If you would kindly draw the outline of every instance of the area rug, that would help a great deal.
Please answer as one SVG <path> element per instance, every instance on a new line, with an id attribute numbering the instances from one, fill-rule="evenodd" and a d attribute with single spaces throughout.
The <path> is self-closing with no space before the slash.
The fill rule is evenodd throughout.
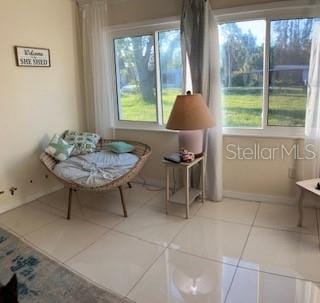
<path id="1" fill-rule="evenodd" d="M 125 303 L 133 302 L 115 294 L 99 288 L 47 257 L 28 245 L 12 234 L 0 228 L 0 282 L 5 285 L 12 275 L 16 272 L 18 280 L 18 288 L 19 302 L 24 303 L 41 303 L 60 303 L 64 302 L 73 303 Z"/>

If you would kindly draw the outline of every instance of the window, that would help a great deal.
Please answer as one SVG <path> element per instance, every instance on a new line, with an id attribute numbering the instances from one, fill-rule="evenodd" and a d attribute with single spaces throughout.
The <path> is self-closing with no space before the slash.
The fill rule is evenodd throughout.
<path id="1" fill-rule="evenodd" d="M 154 54 L 154 40 L 152 35 L 144 35 L 146 36 L 120 38 L 115 40 L 116 67 L 117 75 L 118 95 L 119 117 L 120 120 L 136 121 L 157 121 L 156 106 L 156 76 Z"/>
<path id="2" fill-rule="evenodd" d="M 153 122 L 161 125 L 166 123 L 177 95 L 182 93 L 182 68 L 180 42 L 180 30 L 174 29 L 167 29 L 160 31 L 155 31 L 151 34 L 120 37 L 114 39 L 115 60 L 118 98 L 118 119 L 123 121 L 146 122 Z"/>
<path id="3" fill-rule="evenodd" d="M 219 25 L 221 74 L 224 102 L 224 117 L 223 122 L 225 127 L 252 128 L 260 128 L 265 129 L 272 127 L 304 127 L 305 112 L 307 92 L 309 63 L 311 44 L 311 38 L 314 19 L 310 18 L 272 20 L 264 19 L 258 20 L 222 23 Z"/>
<path id="4" fill-rule="evenodd" d="M 180 37 L 180 30 L 171 30 L 167 31 L 159 32 L 159 48 L 160 64 L 161 86 L 161 98 L 162 104 L 163 122 L 167 123 L 174 102 L 177 95 L 182 93 L 182 62 L 181 58 Z"/>
<path id="5" fill-rule="evenodd" d="M 306 101 L 307 97 L 307 91 L 309 64 L 311 43 L 312 19 L 293 19 L 289 20 L 283 20 L 271 21 L 270 37 L 269 76 L 269 100 L 268 125 L 273 126 L 277 126 L 304 127 Z"/>
<path id="6" fill-rule="evenodd" d="M 265 36 L 265 20 L 250 21 L 231 23 L 227 23 L 220 26 L 221 48 L 221 56 L 222 78 L 224 101 L 224 113 L 223 122 L 224 126 L 233 127 L 260 127 L 262 122 L 263 90 L 263 64 Z"/>

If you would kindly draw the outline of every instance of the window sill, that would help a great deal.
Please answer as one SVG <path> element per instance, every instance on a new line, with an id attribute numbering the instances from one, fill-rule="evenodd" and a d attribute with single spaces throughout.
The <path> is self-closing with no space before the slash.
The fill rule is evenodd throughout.
<path id="1" fill-rule="evenodd" d="M 304 139 L 304 130 L 300 128 L 297 129 L 276 127 L 269 129 L 232 128 L 223 128 L 223 137 L 246 137 L 267 138 L 290 139 L 294 139 L 298 140 L 300 139 Z M 165 127 L 154 124 L 148 126 L 134 125 L 136 126 L 117 126 L 114 128 L 115 130 L 138 131 L 156 132 L 161 133 L 165 133 L 178 134 L 179 131 L 166 129 Z"/>
<path id="2" fill-rule="evenodd" d="M 296 139 L 296 140 L 305 138 L 304 133 L 304 128 L 288 127 L 269 127 L 265 129 L 249 128 L 223 128 L 223 135 L 233 137 L 233 136 L 252 137 L 270 138 L 289 139 Z"/>
<path id="3" fill-rule="evenodd" d="M 144 131 L 150 132 L 169 133 L 176 134 L 179 132 L 175 130 L 170 130 L 158 125 L 153 125 L 149 127 L 147 126 L 117 126 L 113 129 L 117 130 L 121 130 L 136 131 Z"/>

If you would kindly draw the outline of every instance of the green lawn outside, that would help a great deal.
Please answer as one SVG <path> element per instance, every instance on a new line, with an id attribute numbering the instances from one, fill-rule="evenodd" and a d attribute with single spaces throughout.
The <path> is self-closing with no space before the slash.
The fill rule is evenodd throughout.
<path id="1" fill-rule="evenodd" d="M 156 108 L 156 99 L 152 102 L 145 102 L 139 93 L 129 93 L 127 94 L 122 94 L 121 98 L 122 120 L 137 121 L 148 121 L 155 122 L 157 121 Z M 163 113 L 164 121 L 167 122 L 169 116 L 177 95 L 182 93 L 180 89 L 165 89 L 162 94 L 163 108 Z"/>
<path id="2" fill-rule="evenodd" d="M 247 94 L 234 93 L 224 95 L 224 126 L 233 127 L 261 127 L 262 96 L 255 94 Z M 302 93 L 296 93 L 292 94 L 286 93 L 279 93 L 275 95 L 270 95 L 269 102 L 269 107 L 268 124 L 275 126 L 304 126 L 306 96 Z M 122 120 L 137 121 L 149 121 L 156 122 L 157 118 L 156 111 L 156 102 L 145 102 L 139 93 L 128 93 L 122 94 L 121 98 Z M 165 89 L 162 96 L 164 121 L 167 121 L 176 97 L 180 93 L 180 89 Z"/>
<path id="3" fill-rule="evenodd" d="M 246 94 L 244 95 L 236 94 L 224 95 L 224 126 L 233 127 L 261 127 L 261 122 L 262 104 L 263 100 L 262 96 Z M 288 94 L 284 95 L 279 94 L 275 95 L 270 95 L 269 102 L 268 125 L 273 126 L 304 126 L 306 98 L 304 94 Z"/>

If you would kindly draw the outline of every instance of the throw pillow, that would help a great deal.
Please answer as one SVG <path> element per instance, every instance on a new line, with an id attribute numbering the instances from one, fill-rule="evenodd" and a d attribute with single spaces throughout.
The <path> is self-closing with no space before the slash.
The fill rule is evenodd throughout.
<path id="1" fill-rule="evenodd" d="M 125 153 L 132 152 L 134 150 L 134 146 L 127 143 L 126 142 L 118 141 L 119 142 L 114 142 L 107 144 L 107 148 L 113 152 L 116 153 Z"/>
<path id="2" fill-rule="evenodd" d="M 51 140 L 48 146 L 44 151 L 53 157 L 57 160 L 62 161 L 67 160 L 70 156 L 74 148 L 74 145 L 69 144 L 58 135 L 56 133 Z"/>
<path id="3" fill-rule="evenodd" d="M 96 146 L 100 139 L 100 136 L 94 133 L 85 132 L 71 131 L 67 131 L 64 138 L 69 144 L 73 144 L 75 147 L 73 151 L 72 150 L 72 155 L 78 155 L 90 153 L 94 152 L 96 150 Z"/>

